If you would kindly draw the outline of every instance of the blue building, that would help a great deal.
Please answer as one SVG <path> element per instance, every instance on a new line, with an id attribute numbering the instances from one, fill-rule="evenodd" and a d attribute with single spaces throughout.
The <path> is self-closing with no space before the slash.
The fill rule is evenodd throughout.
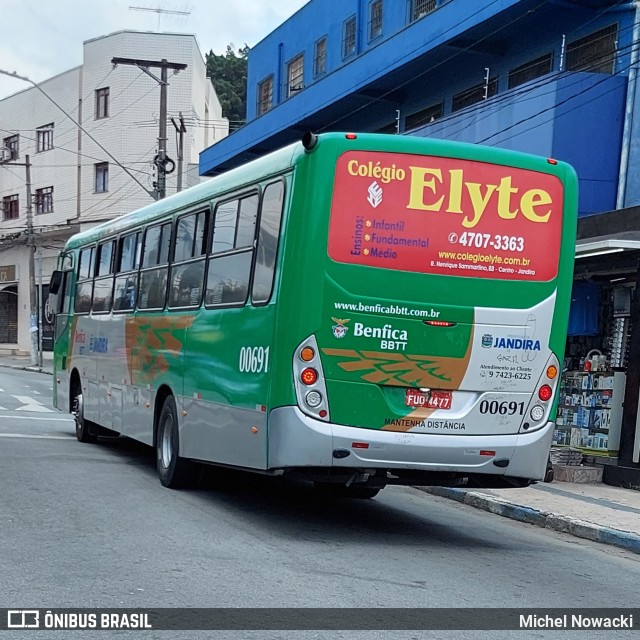
<path id="1" fill-rule="evenodd" d="M 628 180 L 620 180 L 621 156 L 624 152 L 625 166 L 640 162 L 640 132 L 628 131 L 623 145 L 627 96 L 634 101 L 636 92 L 627 89 L 637 52 L 633 45 L 635 12 L 630 3 L 607 0 L 423 0 L 312 0 L 251 50 L 249 55 L 246 126 L 201 154 L 200 172 L 211 176 L 299 138 L 303 131 L 347 130 L 396 132 L 482 143 L 561 158 L 573 164 L 580 178 L 582 216 L 640 203 L 640 173 L 628 170 Z"/>
<path id="2" fill-rule="evenodd" d="M 624 423 L 636 422 L 640 376 L 640 336 L 630 336 L 630 312 L 603 308 L 623 286 L 629 294 L 636 282 L 640 247 L 640 116 L 640 92 L 636 90 L 640 39 L 640 3 L 615 0 L 323 0 L 311 0 L 249 52 L 247 90 L 247 125 L 200 154 L 200 174 L 215 175 L 300 138 L 304 131 L 373 131 L 458 140 L 529 152 L 566 161 L 575 166 L 580 182 L 580 223 L 575 276 L 599 286 L 599 309 L 593 309 L 594 296 L 575 300 L 576 309 L 587 310 L 594 319 L 590 324 L 578 323 L 568 346 L 570 357 L 595 347 L 609 355 L 611 364 L 621 367 L 637 361 L 628 371 L 636 390 L 626 390 Z M 640 443 L 630 426 L 622 435 L 619 449 L 638 463 Z M 634 304 L 638 314 L 634 324 L 640 327 L 640 288 L 635 288 Z"/>

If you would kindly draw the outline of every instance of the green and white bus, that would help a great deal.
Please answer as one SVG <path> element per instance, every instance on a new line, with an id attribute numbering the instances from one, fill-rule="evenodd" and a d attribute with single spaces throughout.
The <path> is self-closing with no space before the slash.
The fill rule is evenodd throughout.
<path id="1" fill-rule="evenodd" d="M 387 484 L 491 486 L 524 486 L 544 476 L 553 430 L 570 303 L 577 213 L 577 181 L 573 169 L 560 161 L 492 148 L 406 136 L 331 133 L 314 135 L 194 187 L 72 237 L 65 246 L 52 280 L 50 306 L 55 312 L 55 406 L 75 414 L 77 438 L 84 443 L 104 434 L 121 434 L 155 447 L 161 483 L 172 488 L 185 483 L 195 461 L 271 474 L 304 477 L 326 491 L 356 497 L 371 497 Z"/>

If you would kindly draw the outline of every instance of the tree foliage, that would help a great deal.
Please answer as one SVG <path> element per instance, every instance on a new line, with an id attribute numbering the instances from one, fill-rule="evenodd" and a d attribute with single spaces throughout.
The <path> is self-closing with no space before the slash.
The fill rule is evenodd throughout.
<path id="1" fill-rule="evenodd" d="M 220 55 L 216 54 L 211 51 L 206 55 L 207 74 L 211 79 L 222 107 L 223 116 L 227 117 L 230 121 L 231 130 L 246 122 L 246 100 L 247 62 L 249 47 L 246 45 L 235 52 L 233 44 L 228 44 L 225 53 Z"/>

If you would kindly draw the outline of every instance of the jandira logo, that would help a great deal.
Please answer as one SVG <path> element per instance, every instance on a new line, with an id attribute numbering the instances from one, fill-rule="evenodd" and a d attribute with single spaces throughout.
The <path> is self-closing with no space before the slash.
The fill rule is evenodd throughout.
<path id="1" fill-rule="evenodd" d="M 520 172 L 513 175 L 503 175 L 510 168 L 460 160 L 459 164 L 465 168 L 447 169 L 425 166 L 409 166 L 410 173 L 409 177 L 410 187 L 408 209 L 459 214 L 464 216 L 460 222 L 464 228 L 473 228 L 478 225 L 487 212 L 497 212 L 498 217 L 505 220 L 512 220 L 520 216 L 533 223 L 548 223 L 555 203 L 550 192 L 544 189 L 532 187 L 536 172 Z M 482 177 L 482 182 L 473 178 Z M 492 173 L 496 178 L 492 179 Z"/>

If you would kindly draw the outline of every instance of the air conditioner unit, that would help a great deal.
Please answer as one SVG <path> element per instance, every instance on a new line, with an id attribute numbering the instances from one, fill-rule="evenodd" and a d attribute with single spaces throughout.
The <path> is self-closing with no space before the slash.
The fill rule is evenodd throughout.
<path id="1" fill-rule="evenodd" d="M 10 148 L 6 147 L 2 147 L 1 149 L 0 147 L 0 162 L 8 162 L 8 161 L 12 160 L 12 151 Z"/>

